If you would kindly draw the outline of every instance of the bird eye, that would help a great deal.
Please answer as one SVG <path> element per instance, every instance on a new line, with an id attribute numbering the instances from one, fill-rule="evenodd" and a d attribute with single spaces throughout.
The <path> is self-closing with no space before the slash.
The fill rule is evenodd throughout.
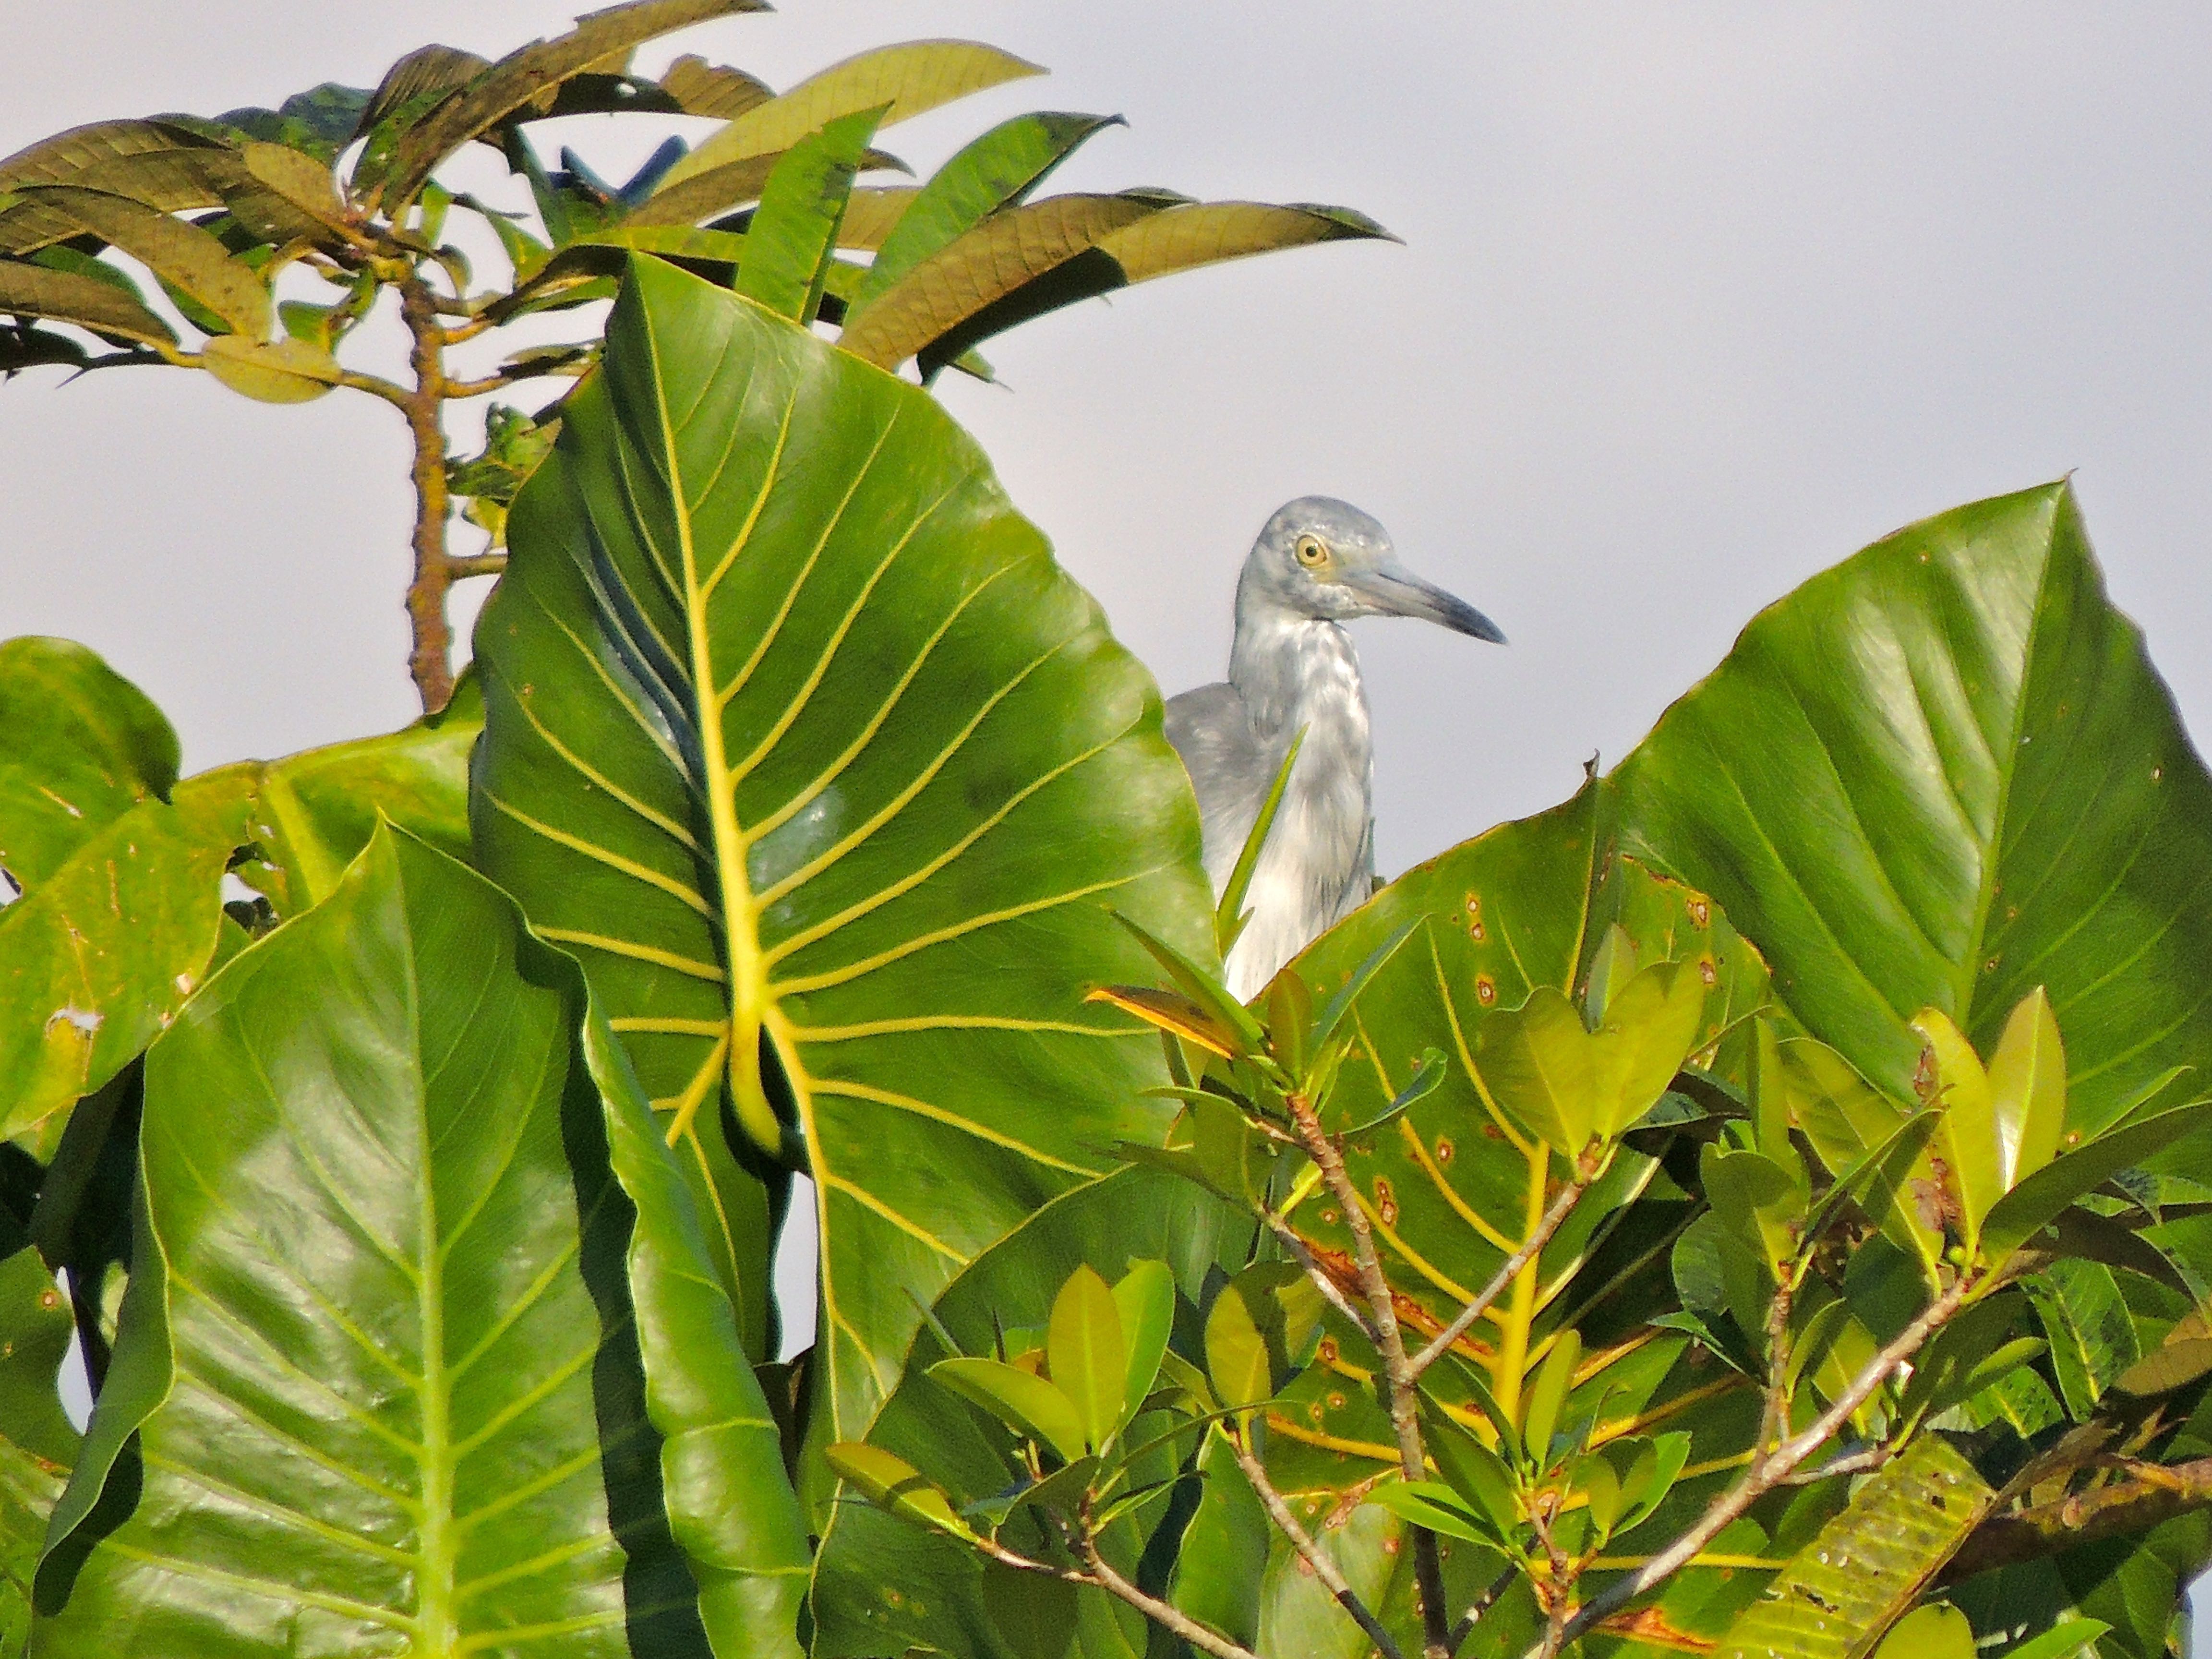
<path id="1" fill-rule="evenodd" d="M 1326 562 L 1328 556 L 1327 546 L 1319 538 L 1312 535 L 1306 535 L 1299 538 L 1295 545 L 1295 554 L 1300 563 L 1310 568 L 1319 566 Z"/>

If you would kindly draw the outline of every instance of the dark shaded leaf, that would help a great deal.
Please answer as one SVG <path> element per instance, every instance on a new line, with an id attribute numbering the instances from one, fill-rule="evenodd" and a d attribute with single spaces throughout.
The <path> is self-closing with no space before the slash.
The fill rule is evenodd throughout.
<path id="1" fill-rule="evenodd" d="M 273 307 L 268 289 L 252 269 L 231 255 L 214 235 L 193 224 L 124 197 L 64 185 L 23 191 L 27 198 L 56 209 L 185 292 L 238 334 L 257 341 L 266 336 L 273 321 Z"/>

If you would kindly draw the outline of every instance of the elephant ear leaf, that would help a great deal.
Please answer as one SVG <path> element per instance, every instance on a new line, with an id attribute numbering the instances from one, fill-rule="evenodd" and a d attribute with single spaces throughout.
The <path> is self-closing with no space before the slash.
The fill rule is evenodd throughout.
<path id="1" fill-rule="evenodd" d="M 1805 584 L 1753 620 L 1722 665 L 1683 698 L 1608 778 L 1624 849 L 1708 893 L 1766 954 L 1787 1011 L 1888 1097 L 1910 1101 L 1923 1044 L 1899 1012 L 1941 1009 L 1977 1052 L 1990 1055 L 2021 999 L 2044 987 L 2069 1072 L 2064 1129 L 2086 1139 L 2124 1117 L 2146 1084 L 2176 1066 L 2212 1066 L 2212 1026 L 2202 1005 L 2212 951 L 2212 787 L 2136 626 L 2109 599 L 2070 487 L 2060 483 L 1960 508 L 1900 531 Z M 2045 1108 L 2031 1089 L 2017 1117 L 2018 1179 L 2050 1139 Z"/>
<path id="2" fill-rule="evenodd" d="M 1212 919 L 1187 779 L 1161 734 L 1158 690 L 1002 493 L 978 449 L 930 398 L 739 296 L 640 258 L 610 319 L 605 366 L 568 400 L 557 446 L 514 502 L 508 573 L 477 630 L 487 710 L 471 801 L 479 858 L 548 938 L 575 951 L 710 1212 L 729 1218 L 725 1272 L 765 1282 L 770 1159 L 805 1163 L 817 1183 L 823 1342 L 815 1428 L 834 1441 L 860 1438 L 927 1305 L 959 1269 L 1054 1195 L 1113 1165 L 1117 1141 L 1160 1142 L 1170 1109 L 1139 1093 L 1165 1080 L 1158 1038 L 1119 1008 L 1084 1000 L 1101 982 L 1152 981 L 1153 962 L 1116 912 L 1211 970 Z"/>
<path id="3" fill-rule="evenodd" d="M 528 938 L 513 902 L 453 859 L 381 829 L 325 902 L 234 960 L 148 1056 L 134 1256 L 112 1362 L 37 1571 L 35 1647 L 51 1652 L 108 1652 L 120 1630 L 143 1652 L 279 1651 L 302 1629 L 333 1632 L 316 1643 L 461 1654 L 544 1630 L 580 1656 L 693 1650 L 703 1632 L 716 1650 L 793 1659 L 806 1542 L 773 1423 L 712 1277 L 683 1183 L 572 963 Z"/>

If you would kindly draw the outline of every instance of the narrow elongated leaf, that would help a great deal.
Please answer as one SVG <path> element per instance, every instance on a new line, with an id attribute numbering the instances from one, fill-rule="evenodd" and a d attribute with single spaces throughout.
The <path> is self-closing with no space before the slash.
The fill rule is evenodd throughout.
<path id="1" fill-rule="evenodd" d="M 538 41 L 513 52 L 450 93 L 400 139 L 380 197 L 391 206 L 411 200 L 434 167 L 457 149 L 565 80 L 638 43 L 707 19 L 763 9 L 763 0 L 633 0 L 583 16 L 571 33 L 549 41 Z"/>
<path id="2" fill-rule="evenodd" d="M 1066 194 L 1000 211 L 909 270 L 899 283 L 878 296 L 839 339 L 844 349 L 884 368 L 896 367 L 1001 300 L 1097 245 L 1105 236 L 1161 211 L 1165 203 L 1154 196 Z"/>
<path id="3" fill-rule="evenodd" d="M 511 902 L 453 861 L 386 831 L 373 842 L 328 902 L 237 960 L 149 1060 L 138 1234 L 115 1360 L 39 1570 L 40 1650 L 100 1652 L 119 1630 L 146 1651 L 246 1656 L 295 1650 L 302 1631 L 325 1650 L 374 1646 L 452 1656 L 498 1644 L 579 1654 L 796 1654 L 795 1603 L 805 1547 L 769 1415 L 698 1251 L 696 1220 L 611 1042 L 576 1034 L 588 1013 L 574 965 L 528 940 Z"/>
<path id="4" fill-rule="evenodd" d="M 26 185 L 82 183 L 90 170 L 152 166 L 157 159 L 181 151 L 205 149 L 213 142 L 160 120 L 126 119 L 95 123 L 71 129 L 36 143 L 0 161 L 0 191 L 13 191 Z M 174 207 L 204 204 L 179 203 Z"/>
<path id="5" fill-rule="evenodd" d="M 1105 126 L 1121 124 L 1121 118 L 1035 112 L 1013 118 L 975 138 L 931 176 L 898 219 L 896 229 L 884 238 L 866 278 L 854 300 L 852 315 L 861 313 L 920 261 L 937 252 L 997 210 L 1024 199 L 1075 149 Z"/>
<path id="6" fill-rule="evenodd" d="M 760 204 L 747 228 L 745 255 L 738 274 L 737 292 L 798 324 L 811 323 L 819 306 L 847 197 L 881 112 L 871 108 L 830 122 L 787 150 L 765 183 Z"/>
<path id="7" fill-rule="evenodd" d="M 216 237 L 199 227 L 121 196 L 56 185 L 25 192 L 36 201 L 51 205 L 185 292 L 238 334 L 257 341 L 266 335 L 274 319 L 270 292 L 252 269 L 233 257 Z"/>
<path id="8" fill-rule="evenodd" d="M 1860 1487 L 1847 1507 L 1776 1577 L 1760 1600 L 1738 1619 L 1718 1649 L 1718 1659 L 1765 1659 L 1773 1652 L 1808 1659 L 1862 1659 L 1908 1608 L 1988 1509 L 1995 1495 L 1985 1481 L 1947 1441 L 1926 1435 Z"/>
<path id="9" fill-rule="evenodd" d="M 1115 262 L 1125 283 L 1132 284 L 1211 264 L 1297 246 L 1344 240 L 1397 240 L 1380 225 L 1351 209 L 1302 205 L 1282 206 L 1248 202 L 1182 204 L 1105 237 L 1098 249 Z"/>
<path id="10" fill-rule="evenodd" d="M 2064 1131 L 2066 1062 L 2060 1034 L 2045 989 L 2039 986 L 2011 1012 L 1989 1066 L 1989 1085 L 1998 1129 L 2003 1189 L 2008 1191 L 2049 1163 L 2057 1153 Z"/>
<path id="11" fill-rule="evenodd" d="M 2114 1173 L 2145 1161 L 2212 1120 L 2212 1101 L 2174 1109 L 2111 1130 L 2045 1166 L 1999 1200 L 1982 1225 L 1981 1246 L 1993 1263 L 1999 1262 L 2057 1218 L 2080 1197 L 2100 1186 Z"/>
<path id="12" fill-rule="evenodd" d="M 173 728 L 150 700 L 86 647 L 60 639 L 27 636 L 0 642 L 0 729 L 9 736 L 0 758 L 0 868 L 19 890 L 44 882 L 93 833 L 143 800 L 167 797 L 177 781 L 180 750 Z"/>
<path id="13" fill-rule="evenodd" d="M 77 325 L 99 333 L 157 345 L 173 345 L 177 337 L 167 323 L 131 295 L 106 281 L 13 260 L 0 259 L 0 311 Z"/>
<path id="14" fill-rule="evenodd" d="M 818 1186 L 823 1319 L 817 1432 L 840 1440 L 864 1428 L 936 1290 L 1043 1201 L 1112 1164 L 1116 1140 L 1159 1140 L 1167 1113 L 1137 1091 L 1164 1079 L 1158 1038 L 1122 1015 L 1082 1002 L 1099 980 L 1149 977 L 1149 960 L 1102 907 L 1111 902 L 1201 957 L 1210 953 L 1210 910 L 1186 779 L 1159 733 L 1158 695 L 935 402 L 740 298 L 641 259 L 610 321 L 605 367 L 568 401 L 557 447 L 516 499 L 509 523 L 510 568 L 477 627 L 488 714 L 471 801 L 479 857 L 549 937 L 575 948 L 678 1143 L 702 1146 L 726 1109 L 757 1146 L 801 1146 Z"/>
<path id="15" fill-rule="evenodd" d="M 1176 1289 L 1172 1272 L 1164 1262 L 1139 1261 L 1113 1286 L 1112 1294 L 1127 1348 L 1122 1396 L 1115 1425 L 1117 1430 L 1133 1418 L 1155 1385 L 1173 1328 Z"/>
<path id="16" fill-rule="evenodd" d="M 1985 1053 L 2024 994 L 2041 984 L 2066 1042 L 2069 1129 L 2092 1133 L 2113 1121 L 2143 1084 L 2177 1065 L 2212 1068 L 2212 785 L 2132 624 L 2110 604 L 2069 488 L 2057 483 L 1958 509 L 1899 532 L 1803 586 L 1753 621 L 1724 664 L 1672 708 L 1607 782 L 1620 810 L 1624 845 L 1711 894 L 1769 955 L 1790 1011 L 1887 1094 L 1908 1100 L 1921 1045 L 1902 1017 L 1923 1006 L 1941 1009 Z"/>
<path id="17" fill-rule="evenodd" d="M 830 122 L 858 112 L 887 106 L 881 125 L 890 125 L 986 88 L 1042 72 L 1039 67 L 984 44 L 952 40 L 924 40 L 878 48 L 830 66 L 782 94 L 744 110 L 672 169 L 661 189 L 665 191 L 712 169 L 788 149 Z"/>

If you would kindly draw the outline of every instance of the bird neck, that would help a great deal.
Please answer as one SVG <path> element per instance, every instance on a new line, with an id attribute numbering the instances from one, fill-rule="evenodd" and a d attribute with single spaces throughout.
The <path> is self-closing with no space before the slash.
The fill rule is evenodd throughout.
<path id="1" fill-rule="evenodd" d="M 1305 617 L 1275 605 L 1241 604 L 1228 678 L 1242 696 L 1256 734 L 1267 738 L 1283 737 L 1302 726 L 1347 727 L 1337 739 L 1350 739 L 1364 750 L 1367 735 L 1367 712 L 1356 653 L 1348 635 L 1334 622 Z"/>

